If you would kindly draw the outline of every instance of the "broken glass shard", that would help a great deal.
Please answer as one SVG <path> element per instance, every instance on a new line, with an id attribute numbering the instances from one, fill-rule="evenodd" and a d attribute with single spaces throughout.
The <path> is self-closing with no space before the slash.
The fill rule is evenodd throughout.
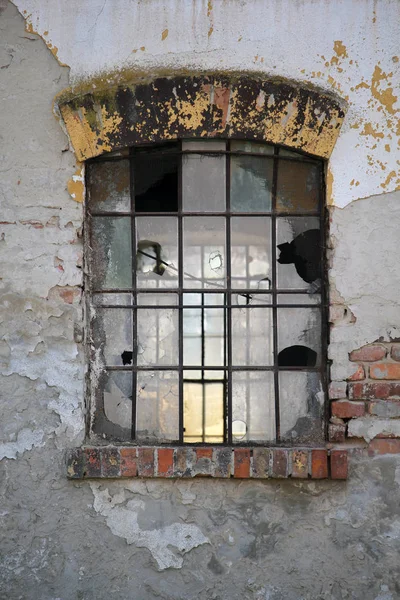
<path id="1" fill-rule="evenodd" d="M 138 308 L 137 313 L 137 362 L 138 366 L 158 366 L 177 365 L 179 353 L 178 336 L 178 310 L 171 308 Z"/>
<path id="2" fill-rule="evenodd" d="M 183 268 L 184 274 L 184 287 L 188 288 L 193 287 L 202 288 L 200 287 L 216 288 L 225 286 L 225 270 L 226 266 L 225 251 L 225 218 L 221 217 L 184 217 L 183 222 L 183 249 L 184 263 Z"/>
<path id="3" fill-rule="evenodd" d="M 89 209 L 93 211 L 122 212 L 130 211 L 130 186 L 129 163 L 128 159 L 127 160 L 115 161 L 93 163 L 88 165 L 88 201 Z"/>
<path id="4" fill-rule="evenodd" d="M 319 219 L 312 217 L 286 217 L 277 219 L 277 269 L 278 287 L 282 289 L 307 289 L 309 293 L 318 293 L 320 286 L 320 280 L 322 275 L 321 254 L 321 233 L 319 227 Z"/>
<path id="5" fill-rule="evenodd" d="M 137 264 L 136 274 L 138 288 L 156 288 L 177 287 L 178 281 L 177 219 L 173 217 L 136 217 L 136 224 L 137 252 L 136 256 Z"/>
<path id="6" fill-rule="evenodd" d="M 282 441 L 294 442 L 298 443 L 323 442 L 323 429 L 324 395 L 319 372 L 279 372 L 280 419 L 281 437 Z"/>
<path id="7" fill-rule="evenodd" d="M 292 360 L 293 363 L 307 362 L 307 364 L 284 364 L 281 366 L 298 366 L 311 367 L 321 365 L 321 315 L 319 309 L 309 308 L 278 308 L 278 350 L 281 360 L 287 361 Z"/>
<path id="8" fill-rule="evenodd" d="M 137 417 L 137 439 L 141 441 L 155 442 L 160 443 L 163 441 L 175 441 L 179 440 L 179 393 L 178 372 L 174 371 L 138 371 L 137 376 L 137 388 L 136 399 Z"/>
<path id="9" fill-rule="evenodd" d="M 178 176 L 179 154 L 177 153 L 178 147 L 176 144 L 167 144 L 164 146 L 143 150 L 139 150 L 135 153 L 134 162 L 135 212 L 176 212 L 178 209 Z"/>
<path id="10" fill-rule="evenodd" d="M 103 398 L 104 411 L 106 419 L 112 423 L 122 428 L 130 434 L 132 415 L 132 372 L 118 371 L 120 372 L 108 372 L 106 381 L 104 385 Z"/>

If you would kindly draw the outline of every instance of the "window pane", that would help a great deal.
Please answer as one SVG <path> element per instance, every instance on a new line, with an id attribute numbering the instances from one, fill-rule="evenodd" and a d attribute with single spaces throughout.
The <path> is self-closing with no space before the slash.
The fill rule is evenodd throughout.
<path id="1" fill-rule="evenodd" d="M 169 145 L 143 151 L 139 150 L 135 153 L 134 162 L 135 212 L 176 212 L 178 208 L 178 168 L 180 156 L 177 152 L 178 148 L 177 144 Z"/>
<path id="2" fill-rule="evenodd" d="M 225 321 L 225 309 L 202 308 L 194 307 L 192 308 L 183 309 L 183 359 L 184 365 L 191 366 L 224 366 L 225 362 L 224 343 Z M 184 302 L 188 302 L 185 298 L 188 294 L 184 294 Z"/>
<path id="3" fill-rule="evenodd" d="M 278 308 L 278 366 L 311 367 L 319 366 L 321 363 L 321 315 L 319 309 L 309 308 Z"/>
<path id="4" fill-rule="evenodd" d="M 303 162 L 279 160 L 277 186 L 277 211 L 286 212 L 317 212 L 319 208 L 319 204 L 321 189 L 321 168 L 317 165 Z"/>
<path id="5" fill-rule="evenodd" d="M 213 443 L 222 443 L 224 440 L 224 403 L 226 382 L 224 378 L 219 381 L 215 381 L 215 372 L 204 372 L 204 379 L 200 381 L 189 381 L 192 377 L 192 371 L 184 371 L 184 441 L 187 443 L 204 442 Z"/>
<path id="6" fill-rule="evenodd" d="M 184 262 L 183 266 L 184 276 L 184 286 L 188 288 L 194 287 L 220 288 L 226 286 L 225 273 L 226 264 L 225 245 L 225 217 L 185 217 L 183 220 L 183 250 Z"/>
<path id="7" fill-rule="evenodd" d="M 282 289 L 307 289 L 310 294 L 320 292 L 322 271 L 321 262 L 321 245 L 320 220 L 314 217 L 283 217 L 277 219 L 277 273 L 278 287 Z"/>
<path id="8" fill-rule="evenodd" d="M 130 187 L 129 164 L 129 160 L 116 161 L 93 163 L 88 165 L 88 178 L 89 184 L 88 203 L 90 210 L 97 211 L 109 211 L 122 212 L 131 210 L 130 195 Z"/>
<path id="9" fill-rule="evenodd" d="M 232 288 L 256 288 L 263 288 L 266 279 L 271 280 L 271 219 L 268 217 L 233 217 L 231 220 L 231 262 Z"/>
<path id="10" fill-rule="evenodd" d="M 104 413 L 107 420 L 113 424 L 123 428 L 125 434 L 123 436 L 124 439 L 130 439 L 131 435 L 132 411 L 132 373 L 129 371 L 120 371 L 116 372 L 107 372 L 104 384 L 103 399 Z M 121 432 L 118 432 L 118 437 L 121 436 Z"/>
<path id="11" fill-rule="evenodd" d="M 288 293 L 284 294 L 277 294 L 277 300 L 278 304 L 312 304 L 321 305 L 321 296 L 318 294 L 297 294 Z"/>
<path id="12" fill-rule="evenodd" d="M 194 212 L 202 211 L 207 212 L 220 212 L 225 211 L 226 201 L 225 202 L 226 192 L 226 159 L 225 155 L 210 155 L 188 154 L 182 156 L 182 191 L 183 211 Z M 211 151 L 225 150 L 225 142 L 215 141 L 201 141 L 187 142 L 182 142 L 182 150 L 194 150 Z"/>
<path id="13" fill-rule="evenodd" d="M 236 366 L 269 366 L 273 365 L 273 330 L 272 309 L 247 306 L 240 308 L 232 307 L 232 364 Z"/>
<path id="14" fill-rule="evenodd" d="M 265 144 L 260 142 L 255 142 L 240 140 L 232 140 L 230 143 L 230 148 L 232 152 L 244 152 L 265 154 L 272 155 L 274 154 L 274 146 Z"/>
<path id="15" fill-rule="evenodd" d="M 179 350 L 178 339 L 178 310 L 172 309 L 137 309 L 137 364 L 150 366 L 163 365 L 178 365 Z"/>
<path id="16" fill-rule="evenodd" d="M 271 197 L 273 166 L 273 160 L 266 158 L 261 158 L 250 156 L 231 156 L 231 210 L 237 212 L 267 212 L 271 210 Z"/>
<path id="17" fill-rule="evenodd" d="M 319 373 L 311 372 L 279 372 L 280 421 L 281 437 L 282 441 L 301 443 L 316 442 L 324 442 L 323 428 L 324 394 Z"/>
<path id="18" fill-rule="evenodd" d="M 130 217 L 92 217 L 91 256 L 91 281 L 93 289 L 109 289 L 117 288 L 124 289 L 132 287 L 131 241 L 131 221 Z"/>
<path id="19" fill-rule="evenodd" d="M 232 373 L 232 435 L 234 443 L 239 443 L 255 441 L 271 441 L 275 439 L 275 408 L 274 377 L 272 372 L 260 372 L 243 371 Z"/>
<path id="20" fill-rule="evenodd" d="M 92 331 L 93 341 L 95 348 L 100 349 L 104 364 L 108 366 L 122 366 L 131 364 L 132 360 L 133 333 L 132 332 L 132 310 L 123 308 L 119 309 L 96 308 L 95 317 L 92 324 Z"/>
<path id="21" fill-rule="evenodd" d="M 136 217 L 136 223 L 137 253 L 136 257 L 137 271 L 137 284 L 138 288 L 155 288 L 178 287 L 178 276 L 177 269 L 178 265 L 177 228 L 177 219 L 174 217 Z"/>
<path id="22" fill-rule="evenodd" d="M 179 440 L 179 395 L 178 372 L 174 371 L 139 371 L 137 374 L 137 439 L 140 441 L 159 442 L 166 441 L 175 441 Z"/>
<path id="23" fill-rule="evenodd" d="M 140 291 L 137 295 L 137 305 L 150 306 L 172 306 L 170 307 L 178 306 L 179 300 L 177 293 L 140 293 Z"/>
<path id="24" fill-rule="evenodd" d="M 133 305 L 133 297 L 131 293 L 103 293 L 99 294 L 93 294 L 93 302 L 94 306 L 116 305 L 123 306 Z"/>

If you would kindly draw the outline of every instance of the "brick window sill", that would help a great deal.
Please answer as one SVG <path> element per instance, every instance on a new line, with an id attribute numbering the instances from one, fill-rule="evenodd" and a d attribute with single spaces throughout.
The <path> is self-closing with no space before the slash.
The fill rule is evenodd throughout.
<path id="1" fill-rule="evenodd" d="M 348 469 L 348 455 L 346 450 L 319 448 L 292 448 L 206 447 L 139 447 L 107 446 L 105 447 L 86 447 L 70 450 L 67 457 L 67 477 L 72 480 L 97 478 L 106 479 L 111 478 L 115 479 L 136 477 L 157 478 L 191 478 L 198 477 L 248 479 L 289 478 L 298 479 L 347 479 Z"/>

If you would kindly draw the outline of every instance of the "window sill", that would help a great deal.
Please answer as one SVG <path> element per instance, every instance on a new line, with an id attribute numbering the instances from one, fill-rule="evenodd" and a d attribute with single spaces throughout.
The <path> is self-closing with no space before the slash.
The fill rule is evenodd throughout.
<path id="1" fill-rule="evenodd" d="M 198 477 L 248 479 L 289 478 L 298 479 L 347 479 L 348 469 L 348 456 L 346 450 L 319 448 L 289 448 L 207 447 L 157 447 L 108 446 L 77 448 L 69 451 L 67 459 L 67 478 L 72 479 L 111 478 L 115 479 L 136 477 L 155 478 L 191 478 Z"/>

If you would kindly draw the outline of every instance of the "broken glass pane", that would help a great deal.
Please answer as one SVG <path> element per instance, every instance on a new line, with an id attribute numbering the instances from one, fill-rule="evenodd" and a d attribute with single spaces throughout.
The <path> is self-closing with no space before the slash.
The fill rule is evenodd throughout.
<path id="1" fill-rule="evenodd" d="M 241 371 L 232 373 L 232 435 L 234 443 L 264 441 L 273 441 L 275 437 L 275 408 L 274 377 L 272 372 Z"/>
<path id="2" fill-rule="evenodd" d="M 273 365 L 273 326 L 272 309 L 268 308 L 261 308 L 249 306 L 245 306 L 240 308 L 232 307 L 232 364 L 236 366 L 269 366 Z"/>
<path id="3" fill-rule="evenodd" d="M 104 364 L 108 366 L 123 366 L 131 363 L 126 361 L 127 353 L 131 353 L 133 344 L 132 321 L 132 310 L 121 308 L 109 309 L 100 307 L 95 309 L 95 315 L 92 322 L 92 337 L 95 348 L 100 348 Z"/>
<path id="4" fill-rule="evenodd" d="M 278 287 L 282 289 L 306 289 L 311 294 L 320 292 L 322 275 L 321 258 L 321 243 L 320 220 L 315 217 L 283 217 L 277 219 L 277 271 Z"/>
<path id="5" fill-rule="evenodd" d="M 184 263 L 183 267 L 184 275 L 184 287 L 195 287 L 199 288 L 203 287 L 212 288 L 224 287 L 226 283 L 225 276 L 226 261 L 225 252 L 225 217 L 185 217 L 183 220 L 183 249 Z"/>
<path id="6" fill-rule="evenodd" d="M 114 161 L 94 163 L 88 165 L 88 205 L 91 211 L 124 212 L 131 210 L 130 197 L 130 186 L 129 163 L 128 159 L 119 161 Z"/>
<path id="7" fill-rule="evenodd" d="M 230 148 L 232 152 L 244 152 L 265 154 L 270 155 L 274 155 L 274 146 L 270 145 L 260 142 L 256 142 L 241 140 L 232 140 L 230 144 Z"/>
<path id="8" fill-rule="evenodd" d="M 301 443 L 316 442 L 323 442 L 323 430 L 324 394 L 319 372 L 279 372 L 280 423 L 281 437 L 282 441 Z"/>
<path id="9" fill-rule="evenodd" d="M 273 160 L 268 158 L 249 156 L 237 156 L 231 155 L 231 210 L 235 212 L 269 212 L 271 209 L 271 198 L 273 167 Z"/>
<path id="10" fill-rule="evenodd" d="M 137 440 L 151 442 L 175 441 L 179 440 L 179 394 L 178 371 L 139 371 L 137 374 Z"/>
<path id="11" fill-rule="evenodd" d="M 178 273 L 177 220 L 175 217 L 136 217 L 136 235 L 137 247 L 136 262 L 137 284 L 138 288 L 156 288 L 177 287 L 178 283 Z"/>
<path id="12" fill-rule="evenodd" d="M 92 217 L 91 254 L 91 281 L 93 289 L 111 289 L 116 288 L 123 289 L 132 288 L 131 242 L 131 221 L 130 217 Z"/>
<path id="13" fill-rule="evenodd" d="M 103 401 L 105 417 L 112 423 L 125 429 L 130 435 L 132 416 L 132 373 L 129 371 L 107 372 L 107 378 L 104 385 L 103 392 Z"/>
<path id="14" fill-rule="evenodd" d="M 168 144 L 163 147 L 159 147 L 147 149 L 145 151 L 139 150 L 135 153 L 134 162 L 135 212 L 176 212 L 178 209 L 178 176 L 179 154 L 177 153 L 178 147 L 176 144 Z"/>
<path id="15" fill-rule="evenodd" d="M 319 204 L 321 187 L 321 171 L 319 165 L 303 162 L 279 160 L 277 184 L 277 194 L 276 207 L 277 211 L 294 213 L 297 212 L 317 212 L 319 208 Z"/>
<path id="16" fill-rule="evenodd" d="M 204 372 L 204 378 L 198 381 L 190 381 L 192 378 L 192 371 L 184 371 L 184 441 L 187 443 L 204 442 L 211 443 L 222 443 L 224 440 L 224 409 L 225 387 L 226 383 L 221 372 L 220 376 L 221 381 L 215 381 L 215 372 L 207 371 Z"/>
<path id="17" fill-rule="evenodd" d="M 314 367 L 321 365 L 321 315 L 319 309 L 309 308 L 278 308 L 278 364 L 281 366 Z"/>
<path id="18" fill-rule="evenodd" d="M 271 280 L 271 249 L 270 245 L 271 235 L 271 219 L 268 217 L 233 217 L 231 220 L 231 264 L 232 288 L 254 288 L 258 289 L 261 281 L 267 279 Z"/>
<path id="19" fill-rule="evenodd" d="M 137 364 L 149 366 L 164 365 L 177 365 L 179 356 L 178 333 L 178 311 L 175 309 L 164 308 L 162 309 L 137 309 Z"/>
<path id="20" fill-rule="evenodd" d="M 225 172 L 226 168 L 226 159 L 225 155 L 210 155 L 188 154 L 182 156 L 182 191 L 183 211 L 192 212 L 197 212 L 201 211 L 206 212 L 225 212 L 226 180 Z M 225 150 L 225 142 L 213 140 L 208 140 L 204 141 L 182 141 L 182 150 L 189 150 L 193 151 L 197 150 L 213 152 L 211 151 Z"/>

